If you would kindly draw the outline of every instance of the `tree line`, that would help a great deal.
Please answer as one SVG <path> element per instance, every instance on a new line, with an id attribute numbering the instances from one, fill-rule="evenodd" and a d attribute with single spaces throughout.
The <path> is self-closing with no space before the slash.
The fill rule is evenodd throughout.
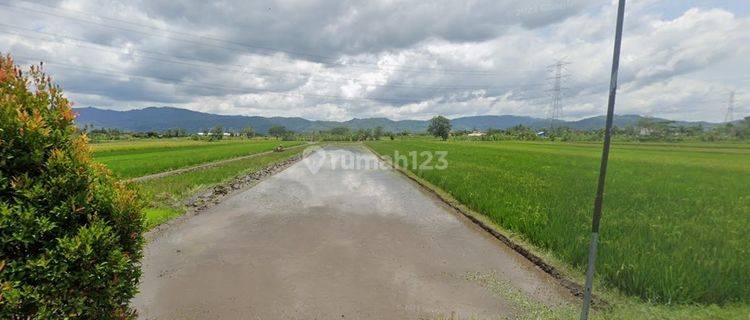
<path id="1" fill-rule="evenodd" d="M 182 128 L 173 128 L 162 131 L 130 132 L 117 129 L 97 128 L 88 125 L 79 129 L 79 132 L 87 134 L 90 140 L 95 141 L 137 138 L 164 138 L 191 137 L 196 140 L 203 139 L 211 141 L 221 140 L 227 137 L 240 137 L 245 138 L 266 137 L 284 140 L 351 141 L 379 140 L 385 138 L 394 139 L 401 136 L 414 135 L 421 135 L 425 133 L 414 133 L 407 131 L 395 132 L 387 131 L 382 127 L 353 129 L 345 126 L 340 126 L 325 130 L 318 130 L 303 133 L 294 131 L 279 125 L 271 126 L 264 135 L 248 125 L 240 130 L 226 130 L 220 125 L 204 129 L 199 134 L 191 134 Z M 644 142 L 715 141 L 740 141 L 750 139 L 750 116 L 741 120 L 707 128 L 700 125 L 684 125 L 676 122 L 642 118 L 636 124 L 628 126 L 613 126 L 613 138 L 620 141 Z M 452 130 L 451 120 L 442 116 L 436 116 L 429 121 L 426 134 L 446 140 L 450 138 L 460 140 L 541 140 L 564 141 L 600 141 L 604 134 L 604 129 L 586 130 L 576 129 L 564 126 L 543 129 L 520 125 L 505 129 L 488 128 L 477 135 L 478 130 Z"/>
<path id="2" fill-rule="evenodd" d="M 729 141 L 741 141 L 750 140 L 750 116 L 742 120 L 706 128 L 699 125 L 687 126 L 671 121 L 659 121 L 647 118 L 641 119 L 634 125 L 613 127 L 613 139 L 620 141 L 643 142 L 674 142 L 687 141 L 706 142 Z M 564 126 L 544 129 L 540 129 L 519 125 L 506 129 L 489 129 L 485 131 L 479 137 L 470 137 L 469 134 L 475 131 L 466 130 L 450 132 L 454 139 L 465 140 L 471 139 L 480 140 L 517 140 L 528 141 L 541 140 L 564 141 L 601 141 L 604 135 L 604 129 L 586 130 L 579 130 Z"/>

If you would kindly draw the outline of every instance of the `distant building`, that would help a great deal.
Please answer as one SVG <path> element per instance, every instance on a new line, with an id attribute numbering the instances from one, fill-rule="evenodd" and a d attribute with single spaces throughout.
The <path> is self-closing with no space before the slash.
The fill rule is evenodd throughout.
<path id="1" fill-rule="evenodd" d="M 210 132 L 206 133 L 202 132 L 198 132 L 197 135 L 200 136 L 208 135 L 209 136 L 210 136 L 214 134 Z M 226 132 L 222 133 L 223 136 L 232 136 L 232 133 Z"/>
<path id="2" fill-rule="evenodd" d="M 466 136 L 471 137 L 481 137 L 486 135 L 486 133 L 478 131 L 475 131 L 470 133 Z"/>

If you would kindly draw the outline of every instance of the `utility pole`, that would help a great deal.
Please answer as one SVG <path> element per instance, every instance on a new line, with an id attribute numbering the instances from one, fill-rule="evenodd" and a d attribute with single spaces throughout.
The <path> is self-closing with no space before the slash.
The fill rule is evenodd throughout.
<path id="1" fill-rule="evenodd" d="M 553 99 L 552 104 L 550 107 L 548 116 L 550 121 L 549 128 L 550 134 L 554 129 L 555 122 L 559 121 L 562 117 L 562 106 L 561 101 L 562 95 L 561 95 L 563 87 L 562 82 L 565 77 L 563 73 L 564 73 L 564 66 L 570 63 L 561 60 L 557 60 L 555 64 L 548 66 L 548 68 L 553 69 L 553 77 L 547 78 L 553 81 L 552 91 L 553 93 Z"/>
<path id="2" fill-rule="evenodd" d="M 625 4 L 625 0 L 618 0 L 618 6 L 615 37 L 610 83 L 604 138 L 598 183 L 594 205 L 590 245 L 583 304 L 580 319 L 587 320 L 589 313 L 592 297 L 592 291 L 600 225 L 607 168 L 611 139 L 616 95 L 623 24 Z"/>
<path id="3" fill-rule="evenodd" d="M 730 91 L 727 109 L 724 121 L 727 123 L 734 121 L 734 109 L 735 95 L 735 91 Z"/>

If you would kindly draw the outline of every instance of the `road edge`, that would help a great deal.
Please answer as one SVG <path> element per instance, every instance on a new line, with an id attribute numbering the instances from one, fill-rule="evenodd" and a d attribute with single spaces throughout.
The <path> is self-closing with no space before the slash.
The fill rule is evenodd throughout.
<path id="1" fill-rule="evenodd" d="M 573 280 L 558 268 L 547 262 L 541 257 L 507 235 L 508 231 L 492 222 L 485 216 L 469 208 L 454 198 L 447 192 L 443 190 L 408 170 L 399 166 L 377 152 L 368 145 L 363 143 L 362 145 L 370 152 L 397 172 L 414 182 L 426 192 L 471 221 L 478 226 L 531 262 L 551 277 L 570 292 L 574 296 L 581 299 L 583 298 L 583 286 Z M 592 296 L 592 306 L 599 309 L 608 307 L 610 303 L 596 296 Z M 529 243 L 525 245 L 532 247 Z"/>

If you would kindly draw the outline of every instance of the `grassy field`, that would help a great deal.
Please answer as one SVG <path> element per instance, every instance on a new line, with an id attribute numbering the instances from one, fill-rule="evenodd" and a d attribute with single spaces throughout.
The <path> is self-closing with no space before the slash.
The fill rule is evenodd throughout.
<path id="1" fill-rule="evenodd" d="M 195 141 L 187 139 L 155 139 L 149 140 L 123 141 L 92 144 L 95 160 L 106 165 L 121 178 L 132 178 L 204 163 L 268 151 L 279 145 L 290 146 L 302 144 L 298 141 L 256 140 L 233 139 L 213 142 L 201 141 Z"/>
<path id="2" fill-rule="evenodd" d="M 746 304 L 750 299 L 750 231 L 748 222 L 750 218 L 750 145 L 678 145 L 615 144 L 612 149 L 601 236 L 600 254 L 597 264 L 597 276 L 606 286 L 618 288 L 621 292 L 656 303 Z M 447 151 L 448 168 L 444 170 L 418 170 L 407 164 L 411 171 L 452 195 L 458 200 L 507 229 L 519 234 L 534 245 L 547 250 L 580 271 L 586 264 L 592 206 L 601 148 L 598 144 L 525 143 L 519 142 L 445 142 L 429 140 L 368 141 L 369 146 L 383 155 L 406 154 L 410 151 Z"/>
<path id="3" fill-rule="evenodd" d="M 91 144 L 95 161 L 102 162 L 121 178 L 131 178 L 180 168 L 215 161 L 268 151 L 279 145 L 290 146 L 298 145 L 304 143 L 298 141 L 258 140 L 235 139 L 210 142 L 185 139 L 140 139 L 142 140 L 119 141 Z M 146 227 L 150 229 L 185 212 L 182 202 L 187 198 L 214 185 L 227 181 L 237 176 L 254 172 L 272 164 L 286 159 L 302 152 L 303 148 L 296 148 L 291 150 L 228 162 L 216 166 L 140 182 L 136 183 L 149 205 L 144 212 Z"/>
<path id="4" fill-rule="evenodd" d="M 216 184 L 227 181 L 237 176 L 254 172 L 272 164 L 289 158 L 302 152 L 302 148 L 298 148 L 230 162 L 218 166 L 140 182 L 138 184 L 149 206 L 145 211 L 146 227 L 150 229 L 185 212 L 182 201 L 199 192 Z"/>

